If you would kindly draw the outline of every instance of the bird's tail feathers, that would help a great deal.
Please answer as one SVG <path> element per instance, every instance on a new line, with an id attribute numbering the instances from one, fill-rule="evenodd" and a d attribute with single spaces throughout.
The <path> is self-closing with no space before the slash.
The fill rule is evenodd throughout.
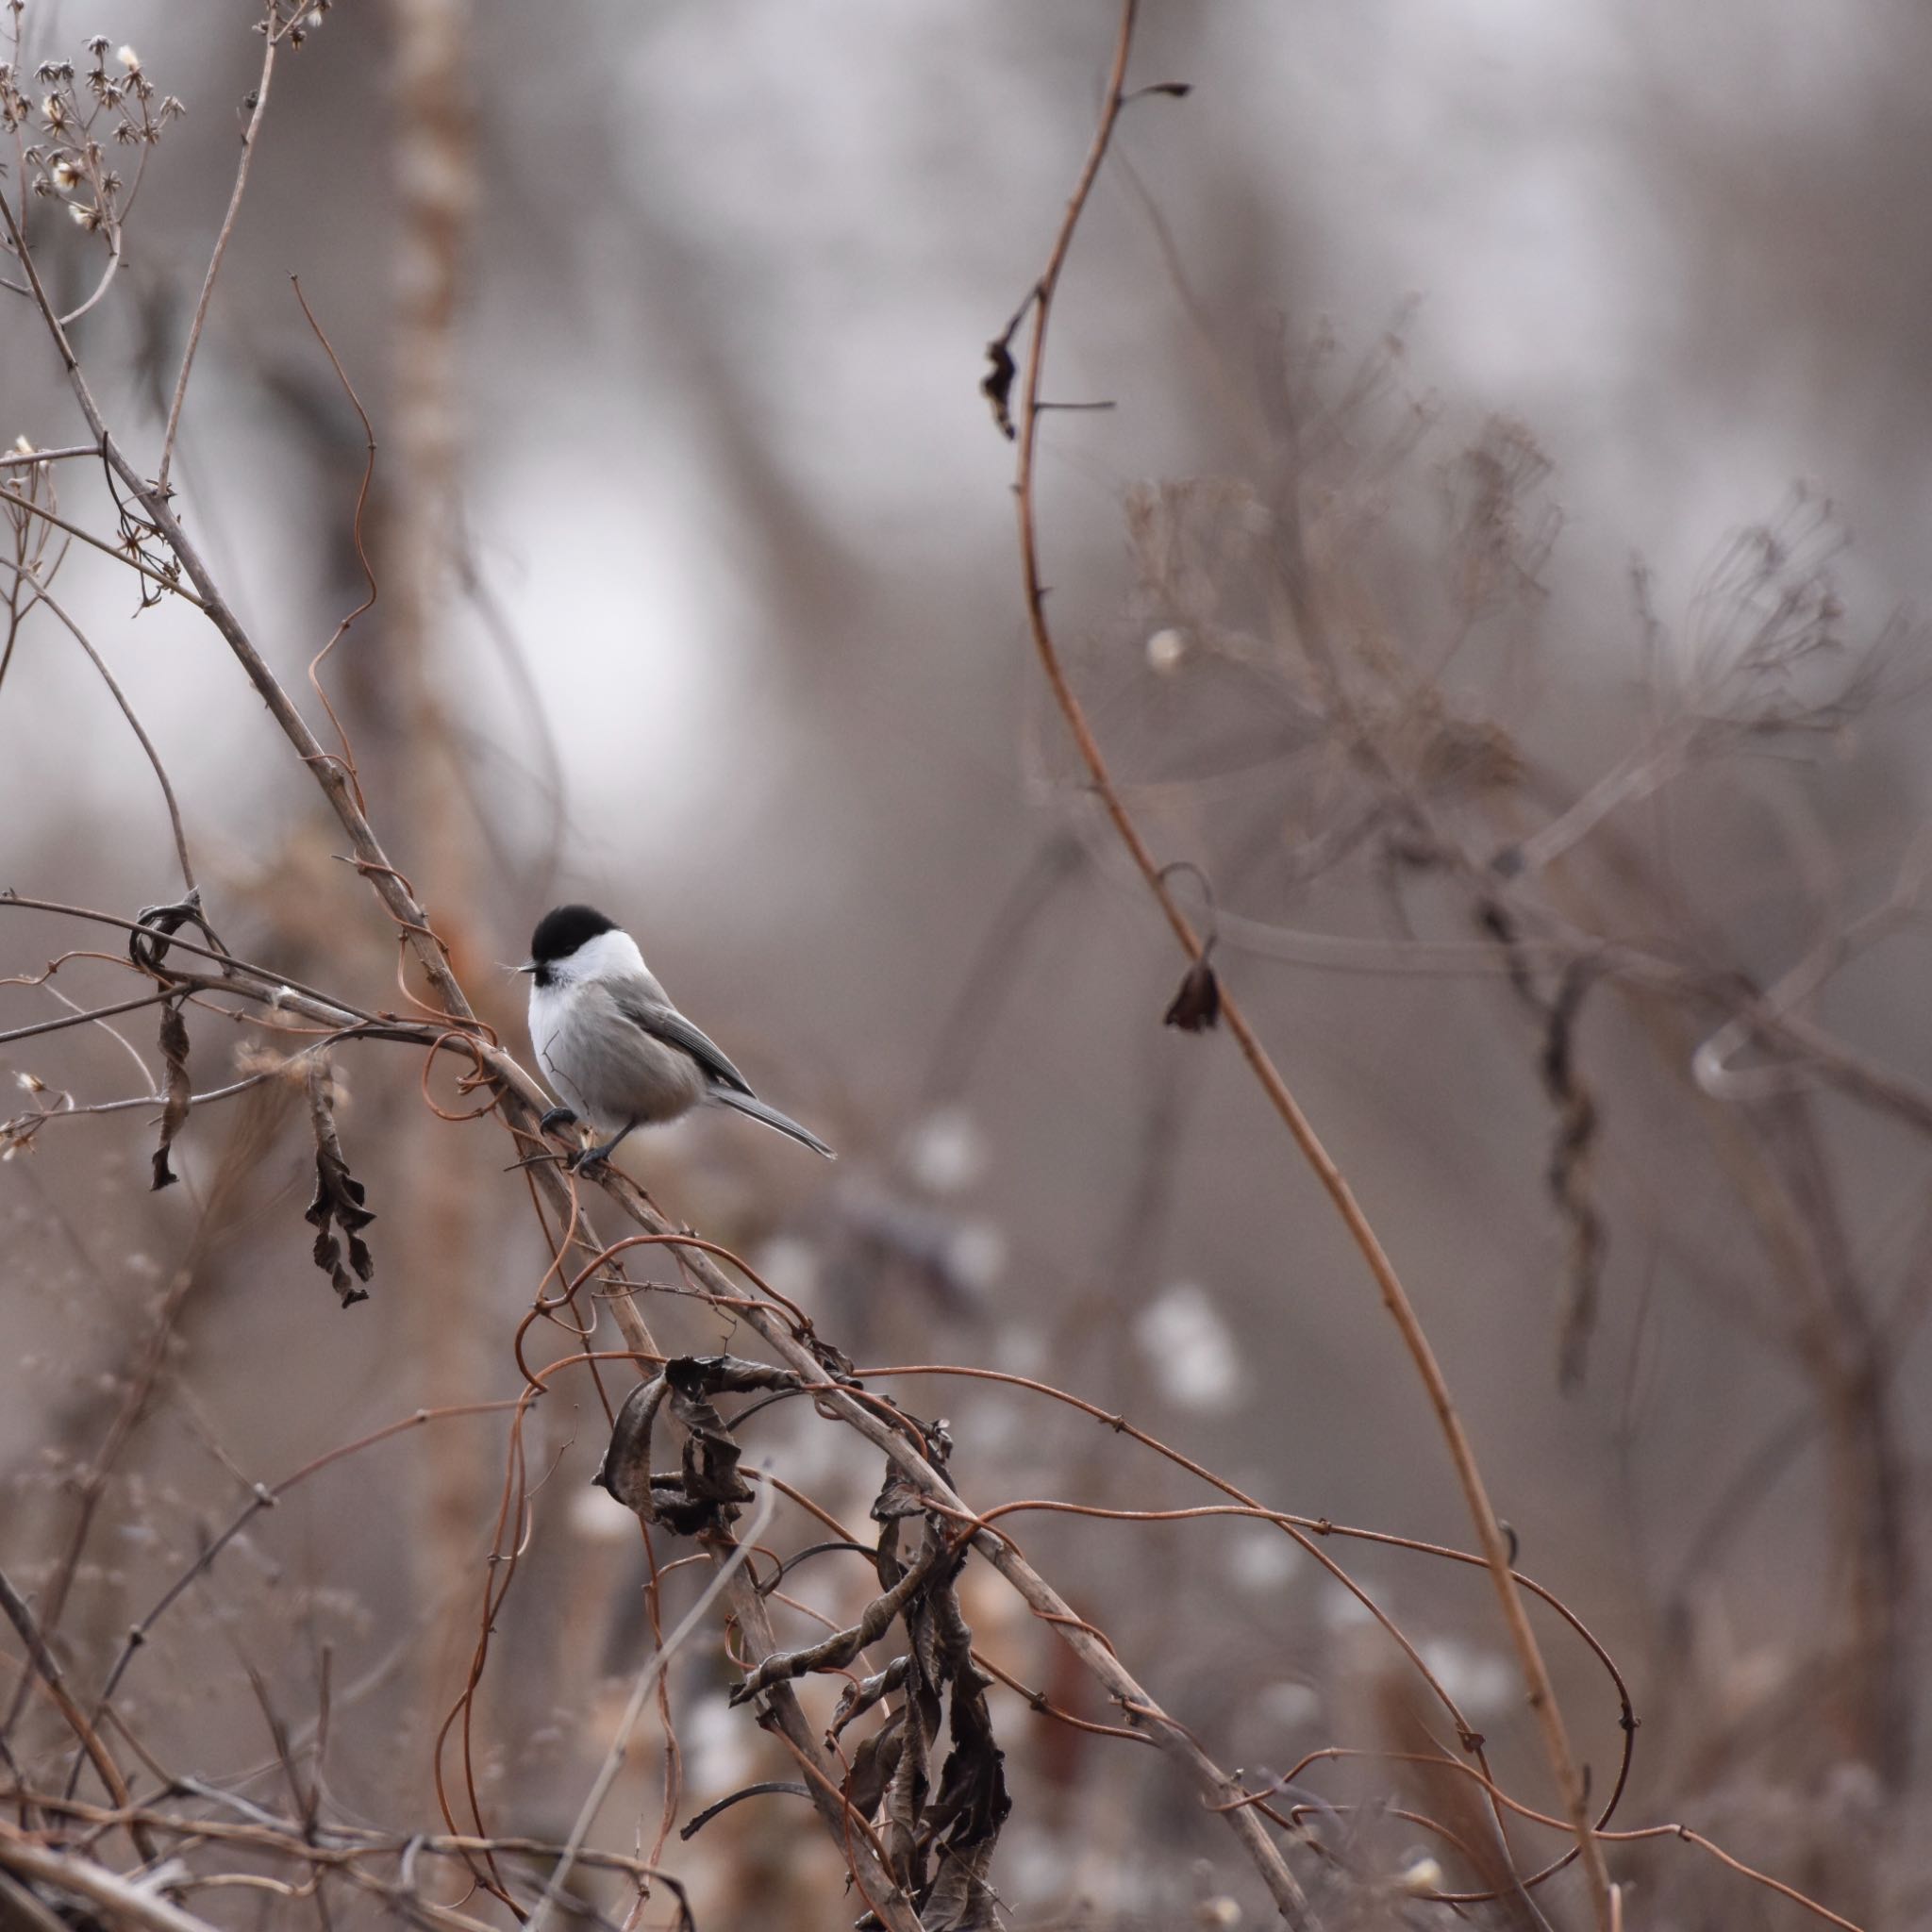
<path id="1" fill-rule="evenodd" d="M 808 1130 L 778 1110 L 751 1094 L 715 1085 L 709 1090 L 711 1098 L 789 1136 L 828 1159 L 837 1159 L 834 1151 Z"/>

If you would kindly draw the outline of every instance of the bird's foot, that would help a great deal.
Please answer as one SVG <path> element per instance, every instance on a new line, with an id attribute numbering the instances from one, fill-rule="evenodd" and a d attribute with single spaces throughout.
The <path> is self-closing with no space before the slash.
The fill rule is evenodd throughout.
<path id="1" fill-rule="evenodd" d="M 596 1168 L 605 1162 L 641 1124 L 634 1118 L 614 1137 L 599 1145 L 577 1149 L 565 1162 L 566 1170 L 574 1174 Z"/>
<path id="2" fill-rule="evenodd" d="M 577 1124 L 578 1117 L 574 1110 L 566 1107 L 559 1106 L 551 1108 L 542 1116 L 539 1123 L 540 1132 L 546 1135 L 552 1134 Z"/>

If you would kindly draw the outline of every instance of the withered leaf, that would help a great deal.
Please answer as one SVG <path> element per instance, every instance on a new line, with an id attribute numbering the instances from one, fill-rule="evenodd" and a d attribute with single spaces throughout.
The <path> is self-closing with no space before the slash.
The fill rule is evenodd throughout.
<path id="1" fill-rule="evenodd" d="M 852 1769 L 847 1781 L 847 1795 L 857 1810 L 865 1817 L 873 1816 L 896 1771 L 904 1741 L 904 1706 L 891 1713 L 880 1729 L 863 1740 L 853 1756 Z"/>
<path id="2" fill-rule="evenodd" d="M 606 1454 L 592 1481 L 615 1500 L 647 1520 L 655 1520 L 650 1483 L 651 1437 L 656 1416 L 669 1389 L 661 1374 L 636 1386 L 620 1407 Z"/>
<path id="3" fill-rule="evenodd" d="M 788 1652 L 776 1652 L 764 1658 L 731 1694 L 732 1705 L 746 1702 L 771 1684 L 815 1671 L 843 1669 L 884 1632 L 946 1554 L 942 1543 L 935 1537 L 918 1563 L 907 1569 L 895 1583 L 867 1606 L 855 1625 L 834 1631 L 812 1644 Z M 890 1672 L 880 1674 L 882 1690 Z"/>
<path id="4" fill-rule="evenodd" d="M 316 1142 L 316 1189 L 304 1219 L 318 1230 L 311 1253 L 315 1265 L 328 1274 L 344 1308 L 369 1297 L 355 1282 L 367 1282 L 373 1276 L 373 1257 L 359 1232 L 376 1217 L 365 1208 L 366 1189 L 351 1174 L 335 1127 L 333 1087 L 325 1059 L 318 1054 L 310 1060 L 308 1082 L 311 1122 Z M 345 1241 L 348 1265 L 342 1264 Z"/>
<path id="5" fill-rule="evenodd" d="M 1186 974 L 1174 997 L 1163 1016 L 1165 1024 L 1196 1034 L 1212 1028 L 1218 1024 L 1221 1005 L 1218 979 L 1213 968 L 1204 958 L 1193 964 Z"/>
<path id="6" fill-rule="evenodd" d="M 881 1671 L 846 1685 L 841 1694 L 828 1733 L 829 1738 L 837 1739 L 850 1724 L 875 1705 L 881 1697 L 896 1691 L 903 1686 L 909 1660 L 901 1656 Z"/>
<path id="7" fill-rule="evenodd" d="M 646 1522 L 661 1522 L 679 1534 L 696 1536 L 725 1530 L 753 1492 L 739 1472 L 741 1451 L 710 1399 L 715 1394 L 797 1387 L 795 1373 L 723 1354 L 671 1358 L 658 1376 L 633 1390 L 621 1408 L 596 1483 Z M 653 1473 L 649 1467 L 656 1417 L 668 1401 L 670 1414 L 686 1431 L 678 1473 Z"/>
<path id="8" fill-rule="evenodd" d="M 988 370 L 979 388 L 990 403 L 997 428 L 1009 441 L 1015 439 L 1016 431 L 1010 408 L 1010 391 L 1018 371 L 1008 345 L 1009 336 L 991 341 L 987 346 Z"/>
<path id="9" fill-rule="evenodd" d="M 970 1662 L 970 1637 L 949 1583 L 935 1594 L 935 1607 L 946 1626 L 945 1646 L 949 1658 L 958 1656 L 953 1671 L 950 1724 L 952 1746 L 942 1770 L 940 1788 L 927 1812 L 928 1828 L 936 1832 L 940 1865 L 930 1892 L 920 1904 L 922 1922 L 933 1932 L 991 1932 L 996 1924 L 994 1896 L 987 1881 L 991 1856 L 1012 1806 L 1004 1776 L 1004 1757 L 995 1742 L 984 1692 L 991 1680 Z"/>
<path id="10" fill-rule="evenodd" d="M 159 1031 L 159 1048 L 166 1065 L 164 1108 L 160 1123 L 159 1141 L 153 1158 L 153 1177 L 150 1191 L 160 1191 L 178 1180 L 170 1163 L 170 1149 L 188 1116 L 192 1090 L 188 1066 L 190 1036 L 177 1006 L 172 1003 L 163 1005 Z"/>

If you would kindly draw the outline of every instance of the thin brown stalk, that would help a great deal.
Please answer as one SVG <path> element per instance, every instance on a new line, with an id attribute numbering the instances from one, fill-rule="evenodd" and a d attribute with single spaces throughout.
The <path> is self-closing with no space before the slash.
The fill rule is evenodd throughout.
<path id="1" fill-rule="evenodd" d="M 160 459 L 155 481 L 158 491 L 167 493 L 169 473 L 190 377 L 225 253 L 240 212 L 267 106 L 279 38 L 273 17 L 262 28 L 264 41 L 262 67 L 253 98 L 253 108 L 242 140 L 242 151 L 231 193 L 196 303 L 172 397 L 164 433 Z"/>
<path id="2" fill-rule="evenodd" d="M 1222 1013 L 1244 1058 L 1359 1250 L 1428 1393 L 1473 1520 L 1543 1740 L 1544 1751 L 1580 1851 L 1597 1924 L 1607 1932 L 1610 1922 L 1608 1875 L 1592 1827 L 1587 1792 L 1542 1656 L 1513 1576 L 1507 1545 L 1447 1383 L 1405 1287 L 1352 1190 L 1233 997 L 1223 990 Z M 1045 678 L 1105 809 L 1184 950 L 1195 962 L 1204 959 L 1203 943 L 1174 897 L 1162 870 L 1128 811 L 1062 664 L 1047 621 L 1039 545 L 1036 481 L 1042 370 L 1056 291 L 1076 229 L 1125 103 L 1124 77 L 1136 23 L 1137 0 L 1124 0 L 1106 95 L 1096 130 L 1031 301 L 1030 338 L 1024 361 L 1018 419 L 1016 495 L 1020 550 L 1029 626 Z"/>
<path id="3" fill-rule="evenodd" d="M 65 608 L 48 592 L 43 584 L 27 573 L 20 573 L 34 584 L 38 602 L 50 610 L 91 660 L 138 740 L 153 770 L 166 804 L 186 893 L 192 896 L 197 889 L 190 857 L 178 801 L 159 754 L 122 688 L 95 648 Z"/>

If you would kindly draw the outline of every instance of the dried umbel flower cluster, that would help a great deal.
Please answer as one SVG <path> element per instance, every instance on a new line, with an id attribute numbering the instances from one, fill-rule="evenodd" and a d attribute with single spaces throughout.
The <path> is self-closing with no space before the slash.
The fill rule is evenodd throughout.
<path id="1" fill-rule="evenodd" d="M 308 33 L 319 27 L 332 4 L 332 0 L 272 0 L 267 19 L 257 24 L 255 31 L 293 46 L 302 46 Z"/>
<path id="2" fill-rule="evenodd" d="M 72 59 L 39 63 L 29 78 L 15 59 L 0 63 L 0 127 L 13 136 L 21 172 L 36 196 L 58 199 L 85 233 L 107 231 L 111 239 L 139 184 L 140 167 L 168 124 L 186 111 L 178 97 L 158 94 L 134 48 L 124 45 L 110 55 L 110 40 L 97 34 L 85 42 L 88 64 L 79 68 Z M 142 158 L 131 185 L 109 162 L 108 145 L 139 149 Z M 16 54 L 20 37 L 21 0 L 13 0 L 11 28 Z"/>

